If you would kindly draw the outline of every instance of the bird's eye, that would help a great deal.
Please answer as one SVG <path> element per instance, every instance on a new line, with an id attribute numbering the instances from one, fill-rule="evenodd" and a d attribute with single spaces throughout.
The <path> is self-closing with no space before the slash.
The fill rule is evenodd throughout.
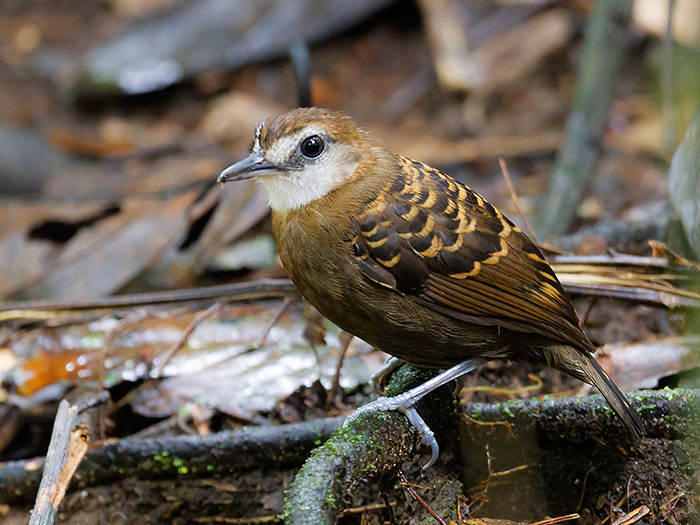
<path id="1" fill-rule="evenodd" d="M 303 156 L 312 159 L 317 157 L 323 153 L 325 146 L 323 141 L 319 135 L 313 135 L 303 140 L 300 145 L 300 150 Z"/>

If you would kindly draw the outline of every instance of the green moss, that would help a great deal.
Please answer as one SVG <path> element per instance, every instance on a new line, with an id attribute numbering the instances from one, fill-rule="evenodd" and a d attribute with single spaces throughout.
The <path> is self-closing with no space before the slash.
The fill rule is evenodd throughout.
<path id="1" fill-rule="evenodd" d="M 483 415 L 483 405 L 480 403 L 469 404 L 470 410 L 469 417 L 474 418 L 472 419 L 477 419 Z"/>
<path id="2" fill-rule="evenodd" d="M 161 451 L 161 453 L 157 454 L 152 457 L 153 461 L 157 462 L 158 463 L 165 463 L 170 461 L 167 459 L 170 455 L 171 454 L 167 451 Z"/>
<path id="3" fill-rule="evenodd" d="M 666 386 L 663 390 L 660 391 L 661 395 L 661 396 L 670 401 L 684 394 L 684 390 L 676 390 L 669 388 L 671 387 Z"/>
<path id="4" fill-rule="evenodd" d="M 337 504 L 336 498 L 335 497 L 333 493 L 329 490 L 324 501 L 325 501 L 325 503 L 333 508 L 335 508 Z"/>
<path id="5" fill-rule="evenodd" d="M 505 402 L 503 403 L 497 403 L 496 406 L 511 418 L 515 418 L 515 414 L 512 411 L 509 405 L 509 402 Z"/>
<path id="6" fill-rule="evenodd" d="M 162 451 L 161 453 L 157 454 L 152 457 L 153 461 L 161 466 L 161 470 L 165 471 L 169 470 L 172 466 L 178 468 L 184 465 L 184 460 L 177 458 L 170 458 L 170 452 L 166 451 Z"/>

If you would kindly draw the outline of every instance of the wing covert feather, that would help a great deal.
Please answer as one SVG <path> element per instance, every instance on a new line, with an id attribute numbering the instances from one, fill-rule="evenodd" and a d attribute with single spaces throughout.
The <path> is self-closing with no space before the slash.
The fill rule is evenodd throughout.
<path id="1" fill-rule="evenodd" d="M 358 232 L 353 245 L 356 261 L 368 279 L 444 314 L 475 324 L 490 325 L 537 334 L 589 351 L 593 348 L 581 328 L 575 311 L 554 273 L 538 249 L 521 230 L 477 193 L 433 168 L 396 155 L 398 176 L 381 192 L 370 200 L 358 220 Z"/>

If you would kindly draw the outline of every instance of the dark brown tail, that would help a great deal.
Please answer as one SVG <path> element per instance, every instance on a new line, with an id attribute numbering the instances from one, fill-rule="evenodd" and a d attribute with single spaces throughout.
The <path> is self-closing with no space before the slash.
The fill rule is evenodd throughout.
<path id="1" fill-rule="evenodd" d="M 633 409 L 626 398 L 596 360 L 591 356 L 585 354 L 581 354 L 583 373 L 588 376 L 589 382 L 593 384 L 601 393 L 616 413 L 624 422 L 636 438 L 641 438 L 645 433 L 642 419 Z"/>

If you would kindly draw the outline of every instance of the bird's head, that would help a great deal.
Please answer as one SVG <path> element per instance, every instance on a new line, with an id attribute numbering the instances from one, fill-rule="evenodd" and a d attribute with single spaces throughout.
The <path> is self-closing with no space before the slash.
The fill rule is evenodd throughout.
<path id="1" fill-rule="evenodd" d="M 376 153 L 377 147 L 359 127 L 348 117 L 340 113 L 318 108 L 300 108 L 267 120 L 256 129 L 249 156 L 227 168 L 220 174 L 217 180 L 223 182 L 255 178 L 267 189 L 270 206 L 277 211 L 287 211 L 298 208 L 324 196 L 353 178 L 356 174 L 361 162 L 371 159 Z"/>

